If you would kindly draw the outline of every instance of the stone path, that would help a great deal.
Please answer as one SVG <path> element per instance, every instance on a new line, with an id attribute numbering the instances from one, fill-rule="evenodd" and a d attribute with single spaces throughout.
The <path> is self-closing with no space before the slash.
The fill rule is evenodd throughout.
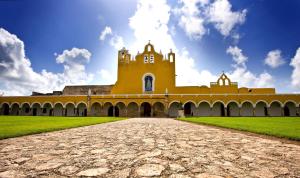
<path id="1" fill-rule="evenodd" d="M 204 178 L 239 177 L 300 177 L 300 145 L 284 144 L 279 141 L 271 140 L 215 128 L 182 122 L 171 119 L 137 118 L 117 122 L 60 131 L 16 138 L 0 140 L 0 177 L 64 177 L 69 176 L 73 177 L 82 176 L 113 177 L 119 178 L 132 177 L 160 177 L 183 178 L 189 177 Z"/>

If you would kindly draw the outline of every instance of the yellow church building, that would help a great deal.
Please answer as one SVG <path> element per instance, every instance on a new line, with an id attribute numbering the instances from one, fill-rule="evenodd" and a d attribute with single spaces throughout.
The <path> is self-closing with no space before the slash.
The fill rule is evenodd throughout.
<path id="1" fill-rule="evenodd" d="M 209 86 L 188 86 L 180 87 L 176 86 L 175 74 L 175 67 L 176 59 L 175 54 L 171 51 L 166 55 L 156 52 L 153 45 L 149 42 L 145 47 L 143 52 L 138 54 L 133 58 L 125 48 L 118 51 L 118 69 L 117 80 L 114 85 L 99 85 L 67 86 L 61 91 L 55 91 L 45 94 L 33 92 L 31 96 L 0 96 L 0 115 L 67 116 L 110 116 L 133 117 L 178 117 L 178 113 L 184 113 L 185 116 L 300 116 L 300 94 L 277 94 L 274 88 L 239 88 L 237 83 L 232 81 L 223 73 L 216 82 L 211 82 Z"/>

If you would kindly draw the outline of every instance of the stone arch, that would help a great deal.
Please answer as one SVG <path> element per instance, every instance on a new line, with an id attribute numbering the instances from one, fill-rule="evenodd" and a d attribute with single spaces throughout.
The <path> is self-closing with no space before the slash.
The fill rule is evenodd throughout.
<path id="1" fill-rule="evenodd" d="M 50 102 L 47 101 L 43 103 L 42 105 L 43 109 L 47 103 L 48 104 L 52 107 L 50 108 L 53 108 L 53 104 Z"/>
<path id="2" fill-rule="evenodd" d="M 114 116 L 119 117 L 126 117 L 127 115 L 127 111 L 126 106 L 123 102 L 119 102 L 115 105 Z"/>
<path id="3" fill-rule="evenodd" d="M 278 101 L 274 101 L 272 102 L 271 103 L 269 109 L 269 115 L 272 116 L 281 116 L 282 114 L 282 106 L 281 108 L 282 104 Z"/>
<path id="4" fill-rule="evenodd" d="M 113 104 L 110 102 L 106 102 L 105 104 L 104 102 L 103 108 L 104 114 L 105 112 L 104 116 L 110 116 L 110 117 L 114 115 L 113 110 Z"/>
<path id="5" fill-rule="evenodd" d="M 182 103 L 178 100 L 173 100 L 175 101 L 171 101 L 168 106 L 169 109 L 173 103 L 180 103 L 178 104 Z"/>
<path id="6" fill-rule="evenodd" d="M 178 113 L 179 110 L 182 110 L 182 104 L 178 101 L 172 101 L 169 106 L 169 110 L 168 111 L 169 117 L 177 117 L 179 116 Z"/>
<path id="7" fill-rule="evenodd" d="M 211 115 L 211 111 L 210 104 L 208 101 L 204 101 L 200 102 L 198 107 L 199 109 L 199 114 L 197 115 L 202 116 L 209 116 Z"/>
<path id="8" fill-rule="evenodd" d="M 98 102 L 94 102 L 91 106 L 91 115 L 94 116 L 100 116 L 101 114 L 101 104 Z"/>
<path id="9" fill-rule="evenodd" d="M 4 102 L 0 104 L 0 108 L 3 108 L 1 107 L 5 104 L 9 105 L 10 108 L 10 106 L 8 102 Z"/>
<path id="10" fill-rule="evenodd" d="M 197 108 L 197 104 L 193 101 L 188 101 L 184 103 L 186 104 L 183 105 L 184 113 L 185 116 L 193 116 L 195 115 L 197 111 L 196 112 Z"/>
<path id="11" fill-rule="evenodd" d="M 53 114 L 53 107 L 52 103 L 48 102 L 44 102 L 42 108 L 42 114 L 40 115 L 47 116 L 52 116 Z"/>
<path id="12" fill-rule="evenodd" d="M 75 116 L 76 114 L 75 104 L 71 102 L 67 103 L 65 105 L 65 116 Z"/>
<path id="13" fill-rule="evenodd" d="M 19 103 L 13 103 L 11 106 L 11 113 L 9 114 L 14 115 L 16 116 L 19 115 L 20 108 Z"/>
<path id="14" fill-rule="evenodd" d="M 240 116 L 239 106 L 238 102 L 234 101 L 229 101 L 227 104 L 227 108 L 226 106 L 227 112 L 227 116 L 236 117 L 236 116 Z"/>
<path id="15" fill-rule="evenodd" d="M 140 107 L 141 116 L 146 117 L 151 117 L 152 113 L 152 107 L 150 103 L 148 102 L 143 102 Z"/>
<path id="16" fill-rule="evenodd" d="M 213 116 L 225 116 L 225 106 L 223 102 L 221 101 L 217 101 L 213 103 L 213 106 L 211 110 L 212 111 L 211 114 Z"/>
<path id="17" fill-rule="evenodd" d="M 270 115 L 268 113 L 268 106 L 266 101 L 261 100 L 257 102 L 256 101 L 255 108 L 255 116 L 266 116 Z"/>
<path id="18" fill-rule="evenodd" d="M 85 102 L 79 102 L 81 103 L 77 103 L 76 108 L 76 116 L 82 116 L 80 117 L 84 116 L 87 116 L 87 106 Z"/>
<path id="19" fill-rule="evenodd" d="M 85 104 L 83 105 L 87 106 L 87 103 L 83 101 L 80 101 L 76 103 L 75 107 L 76 107 L 77 109 L 80 104 Z"/>
<path id="20" fill-rule="evenodd" d="M 241 116 L 246 116 L 250 117 L 248 116 L 253 116 L 254 108 L 253 109 L 253 104 L 248 101 L 246 101 L 241 104 L 240 113 Z"/>
<path id="21" fill-rule="evenodd" d="M 128 104 L 127 109 L 127 116 L 130 117 L 138 117 L 139 115 L 139 107 L 137 103 L 133 102 L 132 102 Z"/>
<path id="22" fill-rule="evenodd" d="M 53 113 L 54 116 L 64 116 L 64 111 L 63 104 L 60 102 L 58 102 L 54 104 Z"/>
<path id="23" fill-rule="evenodd" d="M 33 103 L 31 104 L 32 114 L 34 116 L 38 116 L 42 115 L 42 108 L 40 103 L 38 102 Z"/>
<path id="24" fill-rule="evenodd" d="M 9 115 L 10 113 L 10 107 L 8 103 L 2 103 L 1 106 L 1 115 Z"/>
<path id="25" fill-rule="evenodd" d="M 30 106 L 30 104 L 26 102 L 25 102 L 21 104 L 21 115 L 25 115 L 26 116 L 30 115 L 31 111 Z"/>
<path id="26" fill-rule="evenodd" d="M 68 102 L 63 105 L 65 109 L 67 105 L 70 104 L 74 105 L 75 108 L 75 103 L 73 102 Z"/>
<path id="27" fill-rule="evenodd" d="M 284 112 L 284 116 L 296 116 L 297 112 L 296 103 L 292 101 L 288 101 L 286 102 L 285 103 L 283 108 Z"/>
<path id="28" fill-rule="evenodd" d="M 159 102 L 155 102 L 153 105 L 153 116 L 156 117 L 165 117 L 165 107 L 163 103 Z"/>

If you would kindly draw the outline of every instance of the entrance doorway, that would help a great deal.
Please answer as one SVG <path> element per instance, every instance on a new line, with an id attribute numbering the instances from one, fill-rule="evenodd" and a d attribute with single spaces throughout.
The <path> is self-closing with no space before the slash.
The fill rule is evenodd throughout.
<path id="1" fill-rule="evenodd" d="M 184 115 L 187 116 L 191 116 L 192 115 L 191 108 L 191 103 L 189 102 L 185 104 L 184 107 Z"/>
<path id="2" fill-rule="evenodd" d="M 110 106 L 108 110 L 108 115 L 109 117 L 113 117 L 113 113 L 114 115 L 113 110 L 113 106 Z"/>
<path id="3" fill-rule="evenodd" d="M 284 116 L 290 116 L 290 111 L 288 107 L 286 105 L 284 108 Z"/>
<path id="4" fill-rule="evenodd" d="M 146 103 L 142 103 L 141 108 L 142 106 L 142 116 L 145 117 L 151 117 L 151 107 L 150 103 L 144 102 Z"/>
<path id="5" fill-rule="evenodd" d="M 115 108 L 115 117 L 119 117 L 119 109 L 116 105 Z"/>
<path id="6" fill-rule="evenodd" d="M 37 116 L 37 108 L 33 108 L 33 116 Z"/>

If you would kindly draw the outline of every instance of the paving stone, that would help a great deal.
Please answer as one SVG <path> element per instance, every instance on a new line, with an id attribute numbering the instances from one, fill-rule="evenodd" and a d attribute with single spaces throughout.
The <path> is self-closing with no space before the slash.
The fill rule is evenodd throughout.
<path id="1" fill-rule="evenodd" d="M 173 174 L 168 178 L 192 178 L 190 176 L 181 174 Z"/>
<path id="2" fill-rule="evenodd" d="M 26 176 L 24 174 L 14 170 L 7 170 L 9 171 L 0 172 L 0 177 L 3 178 L 22 178 Z"/>
<path id="3" fill-rule="evenodd" d="M 157 164 L 146 164 L 144 165 L 140 166 L 142 167 L 137 168 L 136 172 L 138 176 L 152 177 L 153 176 L 160 176 L 162 171 L 165 169 L 164 166 Z"/>
<path id="4" fill-rule="evenodd" d="M 105 174 L 111 170 L 107 168 L 95 168 L 93 169 L 89 169 L 82 171 L 77 174 L 77 176 L 88 176 L 86 177 L 100 176 L 104 174 Z"/>
<path id="5" fill-rule="evenodd" d="M 196 174 L 196 178 L 224 178 L 222 176 L 214 175 L 206 173 L 202 173 L 197 175 Z"/>
<path id="6" fill-rule="evenodd" d="M 70 175 L 74 173 L 80 169 L 74 166 L 64 166 L 66 167 L 61 167 L 58 171 L 61 173 L 59 174 L 66 175 Z"/>
<path id="7" fill-rule="evenodd" d="M 169 167 L 170 165 L 170 170 L 174 172 L 181 172 L 187 170 L 185 168 L 178 164 L 170 164 Z"/>
<path id="8" fill-rule="evenodd" d="M 286 144 L 276 140 L 272 140 L 216 128 L 183 122 L 172 119 L 154 118 L 135 118 L 121 121 L 46 133 L 0 140 L 0 177 L 72 177 L 81 176 L 114 177 L 124 178 L 129 177 L 197 177 L 201 178 L 240 177 L 299 177 L 300 171 L 300 146 L 296 144 Z"/>

